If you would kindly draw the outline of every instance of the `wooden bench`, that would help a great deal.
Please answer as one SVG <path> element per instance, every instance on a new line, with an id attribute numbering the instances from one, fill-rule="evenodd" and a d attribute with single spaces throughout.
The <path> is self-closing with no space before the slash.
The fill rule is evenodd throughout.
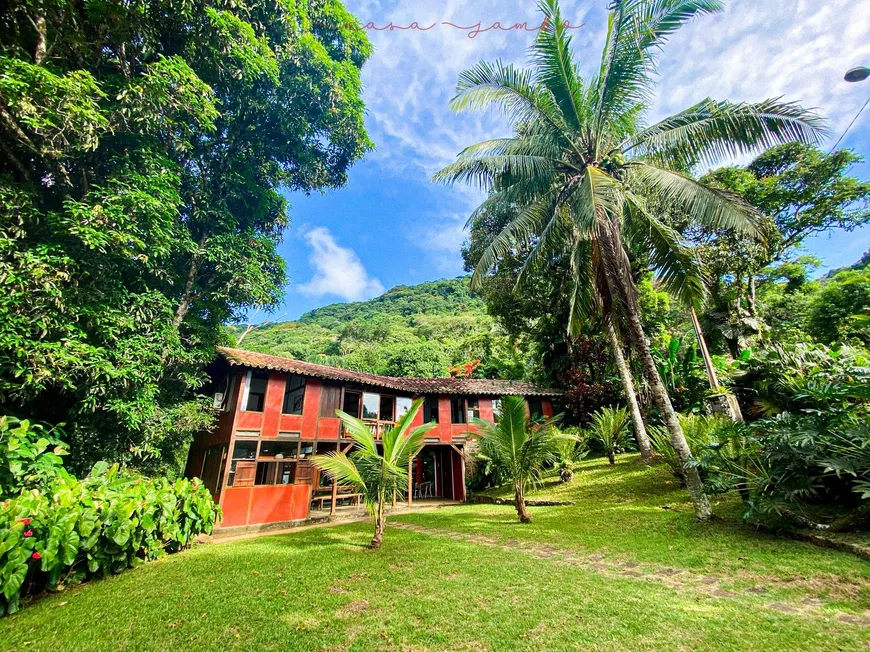
<path id="1" fill-rule="evenodd" d="M 349 505 L 359 505 L 364 494 L 356 493 L 341 493 L 341 492 L 336 495 L 336 502 L 339 503 L 344 500 L 350 500 Z M 332 495 L 330 493 L 318 496 L 314 496 L 311 500 L 312 509 L 314 509 L 315 504 L 319 504 L 319 510 L 322 511 L 325 509 L 325 502 L 332 500 Z"/>

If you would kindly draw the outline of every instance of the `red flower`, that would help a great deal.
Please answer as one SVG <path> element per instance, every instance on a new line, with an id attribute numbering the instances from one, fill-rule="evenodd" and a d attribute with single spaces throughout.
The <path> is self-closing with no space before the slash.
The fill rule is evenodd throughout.
<path id="1" fill-rule="evenodd" d="M 33 534 L 32 530 L 26 530 L 23 534 L 24 537 L 32 537 L 33 535 Z"/>
<path id="2" fill-rule="evenodd" d="M 25 518 L 20 520 L 21 523 L 26 526 L 30 524 L 32 521 L 33 520 L 29 518 Z"/>
<path id="3" fill-rule="evenodd" d="M 37 560 L 41 559 L 41 555 L 38 552 L 34 551 L 32 555 L 33 560 Z"/>

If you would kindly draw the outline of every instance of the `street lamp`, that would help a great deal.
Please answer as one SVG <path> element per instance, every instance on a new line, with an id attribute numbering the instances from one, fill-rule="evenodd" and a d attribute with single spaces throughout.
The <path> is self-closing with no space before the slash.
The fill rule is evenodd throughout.
<path id="1" fill-rule="evenodd" d="M 844 81 L 851 83 L 861 82 L 870 78 L 870 68 L 864 66 L 860 66 L 848 70 L 844 76 Z M 829 153 L 833 152 L 866 108 L 870 102 L 869 98 L 855 116 L 852 121 L 831 149 Z"/>
<path id="2" fill-rule="evenodd" d="M 852 83 L 864 81 L 870 77 L 870 68 L 861 66 L 848 70 L 844 77 L 845 81 Z"/>

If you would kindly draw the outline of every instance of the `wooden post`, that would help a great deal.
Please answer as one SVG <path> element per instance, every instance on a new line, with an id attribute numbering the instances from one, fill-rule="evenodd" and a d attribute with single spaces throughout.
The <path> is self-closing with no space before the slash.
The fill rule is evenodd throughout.
<path id="1" fill-rule="evenodd" d="M 330 516 L 334 516 L 336 511 L 337 494 L 338 490 L 337 478 L 334 478 L 333 481 L 332 486 L 331 501 Z"/>
<path id="2" fill-rule="evenodd" d="M 407 504 L 408 508 L 412 508 L 413 482 L 413 476 L 412 472 L 413 458 L 408 461 L 408 481 L 407 500 Z"/>

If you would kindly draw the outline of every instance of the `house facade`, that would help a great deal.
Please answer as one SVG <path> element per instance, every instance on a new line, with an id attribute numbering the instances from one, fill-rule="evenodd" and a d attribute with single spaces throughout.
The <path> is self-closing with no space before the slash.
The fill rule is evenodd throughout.
<path id="1" fill-rule="evenodd" d="M 373 375 L 254 352 L 220 347 L 219 357 L 209 370 L 214 383 L 215 407 L 220 411 L 216 428 L 196 436 L 189 453 L 186 476 L 201 478 L 223 510 L 222 528 L 288 523 L 336 513 L 337 506 L 351 505 L 359 498 L 321 473 L 310 461 L 312 455 L 337 451 L 350 452 L 354 442 L 344 434 L 337 408 L 365 421 L 377 438 L 409 410 L 413 399 L 423 397 L 423 406 L 415 417 L 414 426 L 434 421 L 438 426 L 427 434 L 424 447 L 412 463 L 407 499 L 424 498 L 465 501 L 466 448 L 474 417 L 493 421 L 503 395 L 525 396 L 531 418 L 553 416 L 552 399 L 560 393 L 523 382 L 465 378 L 398 378 Z"/>

